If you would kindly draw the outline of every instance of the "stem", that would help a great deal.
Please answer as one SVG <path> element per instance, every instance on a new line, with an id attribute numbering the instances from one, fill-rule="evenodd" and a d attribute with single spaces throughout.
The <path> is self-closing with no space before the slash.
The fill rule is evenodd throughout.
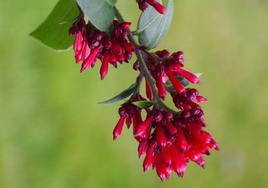
<path id="1" fill-rule="evenodd" d="M 153 102 L 158 106 L 156 107 L 164 108 L 175 113 L 178 113 L 164 104 L 158 94 L 157 90 L 155 86 L 155 81 L 150 72 L 143 57 L 142 52 L 145 50 L 141 50 L 139 45 L 134 38 L 133 33 L 129 32 L 128 38 L 131 43 L 135 46 L 135 53 L 140 63 L 141 73 L 145 78 L 148 82 L 152 90 L 152 91 L 154 98 Z M 125 22 L 125 21 L 119 11 L 115 6 L 114 8 L 117 19 L 121 22 Z M 147 51 L 144 52 L 148 53 Z M 140 87 L 136 88 L 139 89 L 139 88 Z M 139 83 L 140 85 L 140 82 Z"/>
<path id="2" fill-rule="evenodd" d="M 133 96 L 136 96 L 140 94 L 140 88 L 143 77 L 142 73 L 141 72 L 137 78 L 136 83 L 136 88 L 133 94 Z"/>
<path id="3" fill-rule="evenodd" d="M 142 54 L 141 50 L 138 48 L 140 47 L 135 40 L 133 34 L 130 32 L 128 36 L 129 41 L 136 47 L 135 49 L 135 53 L 140 63 L 141 67 L 141 72 L 149 83 L 153 93 L 155 102 L 156 102 L 156 99 L 159 98 L 157 91 L 154 85 L 154 79 L 150 73 L 144 60 Z M 122 16 L 118 10 L 117 8 L 113 8 L 115 9 L 116 16 L 120 22 L 125 22 Z"/>
<path id="4" fill-rule="evenodd" d="M 144 76 L 148 82 L 152 90 L 154 97 L 154 101 L 157 102 L 158 102 L 159 98 L 158 93 L 155 87 L 155 83 L 154 79 L 150 73 L 144 60 L 142 56 L 142 54 L 140 50 L 138 48 L 136 51 L 137 58 L 139 59 L 141 71 Z"/>

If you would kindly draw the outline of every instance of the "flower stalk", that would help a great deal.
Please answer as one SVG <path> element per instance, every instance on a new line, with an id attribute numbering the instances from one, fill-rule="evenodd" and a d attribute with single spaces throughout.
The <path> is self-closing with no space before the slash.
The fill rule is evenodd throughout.
<path id="1" fill-rule="evenodd" d="M 157 90 L 155 86 L 155 81 L 150 72 L 143 57 L 142 51 L 143 52 L 150 54 L 151 53 L 145 50 L 141 50 L 140 46 L 139 46 L 134 37 L 134 34 L 131 32 L 129 32 L 128 38 L 131 43 L 135 46 L 135 53 L 139 62 L 140 62 L 141 69 L 141 73 L 145 78 L 148 82 L 151 88 L 153 95 L 153 101 L 152 101 L 155 105 L 155 107 L 159 108 L 163 108 L 170 111 L 175 112 L 174 110 L 170 108 L 165 104 L 163 103 L 158 94 Z M 124 23 L 125 21 L 119 10 L 115 7 L 114 8 L 117 18 L 120 22 Z"/>

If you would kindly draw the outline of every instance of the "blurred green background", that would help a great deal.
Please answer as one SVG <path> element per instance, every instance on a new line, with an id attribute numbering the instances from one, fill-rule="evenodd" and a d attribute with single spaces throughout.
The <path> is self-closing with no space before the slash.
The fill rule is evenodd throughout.
<path id="1" fill-rule="evenodd" d="M 168 36 L 163 40 L 159 48 L 166 48 L 172 51 L 183 50 L 186 54 L 186 67 L 195 72 L 203 72 L 200 92 L 210 100 L 204 106 L 209 129 L 217 140 L 221 148 L 219 153 L 212 153 L 212 157 L 207 157 L 207 166 L 206 171 L 193 164 L 189 165 L 185 176 L 182 180 L 173 175 L 170 181 L 162 183 L 153 171 L 143 174 L 142 161 L 137 158 L 137 145 L 130 132 L 125 130 L 119 141 L 112 142 L 112 131 L 118 119 L 117 111 L 119 104 L 105 106 L 96 103 L 114 95 L 132 83 L 136 76 L 131 65 L 124 64 L 118 69 L 111 69 L 106 80 L 100 81 L 98 73 L 99 66 L 83 74 L 79 74 L 79 66 L 74 64 L 73 51 L 56 52 L 42 45 L 27 35 L 43 21 L 54 6 L 58 0 L 35 1 L 0 0 L 0 188 L 117 188 L 122 187 L 135 188 L 139 187 L 166 188 L 177 187 L 190 188 L 194 187 L 219 188 L 233 187 L 240 188 L 268 188 L 268 116 L 267 112 L 268 80 L 268 0 L 223 0 L 219 1 L 209 0 L 175 0 L 176 6 L 175 18 Z M 134 0 L 119 0 L 119 6 L 125 16 L 135 23 L 139 14 Z"/>

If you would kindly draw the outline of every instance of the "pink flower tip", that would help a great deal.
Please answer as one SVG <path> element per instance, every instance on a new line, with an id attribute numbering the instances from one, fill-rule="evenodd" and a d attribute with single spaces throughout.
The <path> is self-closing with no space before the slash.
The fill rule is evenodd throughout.
<path id="1" fill-rule="evenodd" d="M 160 14 L 164 14 L 166 11 L 167 10 L 166 7 L 161 4 L 155 0 L 147 0 L 147 3 L 154 7 Z"/>
<path id="2" fill-rule="evenodd" d="M 123 127 L 125 121 L 125 117 L 121 116 L 123 117 L 120 117 L 120 118 L 115 128 L 114 127 L 113 136 L 113 140 L 115 140 L 121 135 Z"/>

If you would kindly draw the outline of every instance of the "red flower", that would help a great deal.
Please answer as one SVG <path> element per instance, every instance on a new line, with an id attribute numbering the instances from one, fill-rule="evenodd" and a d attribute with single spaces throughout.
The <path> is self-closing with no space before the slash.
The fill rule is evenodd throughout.
<path id="1" fill-rule="evenodd" d="M 80 71 L 83 72 L 91 67 L 95 67 L 94 66 L 98 58 L 102 63 L 100 71 L 101 79 L 105 78 L 108 72 L 109 64 L 111 64 L 116 67 L 118 63 L 128 62 L 132 56 L 134 50 L 134 46 L 127 40 L 127 36 L 129 32 L 130 22 L 120 23 L 115 20 L 113 23 L 113 28 L 110 36 L 94 28 L 89 29 L 90 26 L 85 23 L 84 19 L 81 16 L 73 25 L 73 26 L 70 30 L 71 35 L 75 36 L 73 47 L 75 54 L 76 63 L 83 62 Z"/>
<path id="2" fill-rule="evenodd" d="M 141 128 L 138 127 L 141 123 L 142 121 L 141 110 L 130 102 L 125 102 L 127 103 L 123 104 L 119 110 L 120 118 L 117 125 L 114 130 L 113 132 L 113 136 L 114 140 L 118 138 L 121 134 L 121 132 L 123 128 L 123 124 L 126 123 L 126 124 L 129 129 L 132 123 L 133 126 L 133 135 L 137 135 L 138 138 L 138 128 L 140 129 L 139 131 L 141 131 Z M 141 99 L 140 97 L 139 99 Z"/>
<path id="3" fill-rule="evenodd" d="M 147 115 L 146 119 L 142 121 L 140 109 L 132 104 L 131 100 L 124 104 L 122 106 L 119 111 L 120 115 L 120 119 L 114 131 L 114 138 L 117 138 L 121 134 L 122 124 L 126 118 L 130 119 L 127 125 L 129 127 L 132 121 L 133 127 L 133 135 L 139 143 L 138 152 L 139 157 L 145 155 L 143 166 L 144 171 L 146 171 L 151 167 L 155 170 L 162 181 L 169 178 L 173 170 L 179 177 L 183 177 L 189 161 L 192 161 L 204 168 L 205 164 L 204 155 L 209 155 L 211 149 L 217 150 L 219 149 L 215 141 L 208 132 L 205 131 L 204 114 L 198 103 L 206 101 L 202 96 L 200 96 L 197 90 L 189 88 L 180 93 L 172 93 L 174 103 L 181 112 L 170 112 L 166 110 L 159 110 L 154 107 L 151 109 L 146 109 Z"/>
<path id="4" fill-rule="evenodd" d="M 166 12 L 166 8 L 156 0 L 136 0 L 139 5 L 139 7 L 143 12 L 148 6 L 149 5 L 155 8 L 160 14 L 164 14 Z"/>
<path id="5" fill-rule="evenodd" d="M 166 82 L 169 80 L 177 93 L 181 93 L 185 91 L 185 87 L 179 78 L 184 78 L 190 82 L 194 84 L 200 83 L 198 77 L 194 74 L 189 72 L 184 69 L 183 70 L 184 62 L 184 55 L 181 51 L 174 53 L 171 56 L 170 53 L 166 50 L 162 50 L 164 51 L 158 51 L 152 54 L 142 54 L 144 55 L 147 66 L 152 76 L 154 77 L 158 91 L 159 96 L 164 100 L 167 94 L 166 86 Z M 146 91 L 147 96 L 150 100 L 153 98 L 150 87 L 147 83 L 149 81 L 146 81 Z M 138 62 L 136 62 L 134 67 L 137 69 L 139 68 Z"/>
<path id="6" fill-rule="evenodd" d="M 121 116 L 113 132 L 113 139 L 115 140 L 116 139 L 121 135 L 124 123 L 125 123 L 125 119 L 127 119 L 123 116 Z"/>

